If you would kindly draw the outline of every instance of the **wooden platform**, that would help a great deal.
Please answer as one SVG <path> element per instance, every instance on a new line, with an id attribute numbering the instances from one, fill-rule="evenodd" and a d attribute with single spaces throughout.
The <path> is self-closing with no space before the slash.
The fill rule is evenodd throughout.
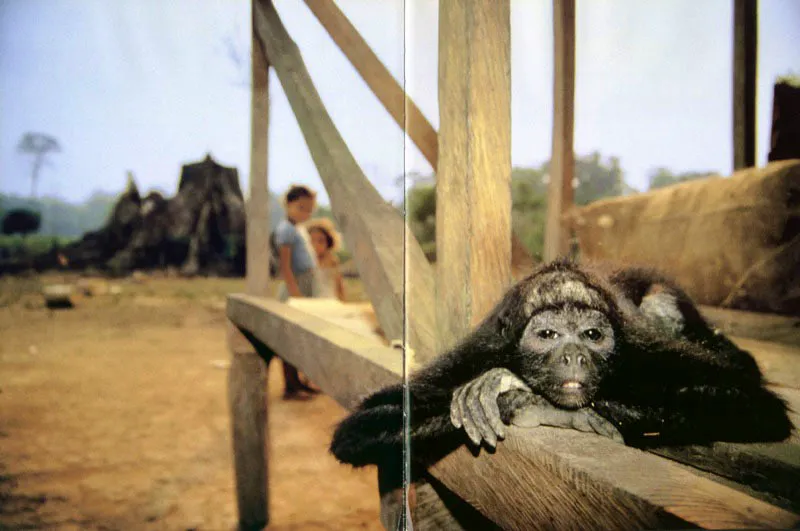
<path id="1" fill-rule="evenodd" d="M 602 527 L 655 528 L 690 526 L 705 528 L 784 528 L 800 525 L 800 449 L 797 442 L 767 445 L 739 445 L 719 443 L 710 447 L 690 447 L 643 452 L 593 435 L 552 428 L 522 429 L 513 427 L 494 455 L 483 452 L 475 458 L 465 446 L 445 458 L 430 470 L 446 489 L 478 508 L 490 519 L 505 529 L 528 529 L 548 521 L 564 522 L 566 526 L 578 528 L 590 521 L 604 522 Z M 301 369 L 328 394 L 350 409 L 364 396 L 382 387 L 402 380 L 402 352 L 387 346 L 386 339 L 374 331 L 375 323 L 368 304 L 350 305 L 336 301 L 292 300 L 287 304 L 243 295 L 229 296 L 228 317 L 269 349 Z M 769 343 L 743 340 L 775 383 L 775 388 L 799 411 L 798 349 Z"/>

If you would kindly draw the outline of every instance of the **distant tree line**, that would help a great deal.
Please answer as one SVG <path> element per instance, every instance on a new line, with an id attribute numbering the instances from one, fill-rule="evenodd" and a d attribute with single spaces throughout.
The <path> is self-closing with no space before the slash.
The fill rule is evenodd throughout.
<path id="1" fill-rule="evenodd" d="M 536 168 L 513 168 L 511 176 L 512 206 L 512 229 L 536 259 L 542 259 L 550 164 L 547 162 Z M 633 194 L 639 192 L 626 184 L 618 157 L 605 158 L 596 152 L 586 156 L 575 157 L 574 184 L 574 202 L 579 205 L 585 205 L 599 199 Z M 426 252 L 434 251 L 436 230 L 435 219 L 436 210 L 435 183 L 435 177 L 414 174 L 409 177 L 414 184 L 408 191 L 406 210 L 409 227 Z M 714 172 L 700 172 L 674 173 L 665 168 L 657 168 L 648 176 L 649 189 L 656 189 L 686 181 L 711 176 Z M 397 182 L 402 183 L 404 178 L 400 177 Z"/>

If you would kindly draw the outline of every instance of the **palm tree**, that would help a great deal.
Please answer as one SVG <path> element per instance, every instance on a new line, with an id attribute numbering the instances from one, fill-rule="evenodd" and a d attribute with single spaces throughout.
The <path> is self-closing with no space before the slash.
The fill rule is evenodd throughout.
<path id="1" fill-rule="evenodd" d="M 31 154 L 34 156 L 31 178 L 31 197 L 36 197 L 36 189 L 38 182 L 40 169 L 47 161 L 47 155 L 52 152 L 60 152 L 61 148 L 57 139 L 49 135 L 38 133 L 26 133 L 19 142 L 17 149 L 19 152 Z"/>

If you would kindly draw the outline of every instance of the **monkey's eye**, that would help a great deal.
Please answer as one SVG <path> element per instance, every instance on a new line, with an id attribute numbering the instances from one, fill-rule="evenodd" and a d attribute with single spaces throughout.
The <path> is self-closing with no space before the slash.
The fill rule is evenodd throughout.
<path id="1" fill-rule="evenodd" d="M 598 329 L 594 328 L 585 331 L 584 334 L 585 337 L 592 341 L 597 341 L 601 339 L 602 339 L 603 335 Z"/>
<path id="2" fill-rule="evenodd" d="M 549 329 L 545 329 L 538 332 L 538 336 L 543 339 L 554 339 L 558 337 L 558 333 L 553 330 Z"/>

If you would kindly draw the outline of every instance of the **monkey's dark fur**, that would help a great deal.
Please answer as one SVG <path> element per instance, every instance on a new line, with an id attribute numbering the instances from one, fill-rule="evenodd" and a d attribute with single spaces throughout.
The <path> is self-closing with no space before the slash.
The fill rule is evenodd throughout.
<path id="1" fill-rule="evenodd" d="M 504 425 L 521 418 L 521 425 L 550 425 L 595 432 L 635 446 L 708 443 L 717 440 L 747 442 L 784 440 L 793 430 L 784 401 L 765 388 L 762 375 L 751 355 L 735 346 L 727 337 L 711 329 L 685 292 L 668 278 L 652 270 L 638 268 L 604 269 L 581 267 L 565 259 L 543 266 L 511 289 L 485 319 L 463 342 L 415 373 L 407 382 L 411 400 L 410 425 L 411 457 L 414 464 L 428 466 L 468 440 L 478 447 L 483 439 L 491 447 L 504 435 Z M 342 462 L 358 466 L 396 462 L 403 446 L 403 385 L 395 385 L 371 395 L 337 427 L 331 446 L 332 453 Z"/>

